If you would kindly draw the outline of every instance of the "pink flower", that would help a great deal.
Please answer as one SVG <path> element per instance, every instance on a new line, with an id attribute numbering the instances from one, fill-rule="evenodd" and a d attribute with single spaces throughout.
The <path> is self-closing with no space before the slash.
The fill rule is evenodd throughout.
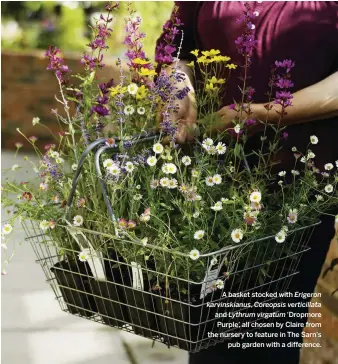
<path id="1" fill-rule="evenodd" d="M 33 143 L 34 143 L 39 139 L 35 136 L 31 136 L 30 138 L 29 136 L 29 140 Z"/>

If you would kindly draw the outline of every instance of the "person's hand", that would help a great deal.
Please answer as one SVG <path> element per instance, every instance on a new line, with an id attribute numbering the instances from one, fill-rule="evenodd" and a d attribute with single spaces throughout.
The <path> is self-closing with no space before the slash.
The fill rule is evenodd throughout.
<path id="1" fill-rule="evenodd" d="M 190 90 L 187 96 L 186 96 L 181 100 L 176 100 L 177 112 L 174 113 L 173 117 L 178 123 L 178 129 L 175 138 L 178 143 L 182 143 L 193 140 L 194 136 L 194 132 L 196 127 L 197 116 L 197 112 L 194 88 L 189 78 L 186 74 L 184 81 L 179 82 L 177 86 L 179 89 L 183 89 L 188 86 Z"/>
<path id="2" fill-rule="evenodd" d="M 229 106 L 223 106 L 217 113 L 219 117 L 218 121 L 216 122 L 212 128 L 213 131 L 218 132 L 222 132 L 229 129 L 233 128 L 235 126 L 233 121 L 237 116 L 238 115 L 237 111 L 230 109 Z"/>

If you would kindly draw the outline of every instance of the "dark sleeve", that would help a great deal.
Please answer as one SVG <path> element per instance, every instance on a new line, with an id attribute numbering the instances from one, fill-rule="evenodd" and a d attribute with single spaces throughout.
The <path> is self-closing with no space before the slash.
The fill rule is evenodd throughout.
<path id="1" fill-rule="evenodd" d="M 183 1 L 175 1 L 175 5 L 173 5 L 178 7 L 178 17 L 183 24 L 179 27 L 180 32 L 175 38 L 173 45 L 178 49 L 181 41 L 182 36 L 181 29 L 183 32 L 183 40 L 182 47 L 180 55 L 180 59 L 189 60 L 195 59 L 190 52 L 196 48 L 195 32 L 196 20 L 199 2 Z M 161 44 L 165 43 L 164 39 L 165 33 L 163 32 L 156 42 L 157 47 Z M 176 51 L 173 56 L 177 55 Z M 171 16 L 172 18 L 173 12 Z"/>

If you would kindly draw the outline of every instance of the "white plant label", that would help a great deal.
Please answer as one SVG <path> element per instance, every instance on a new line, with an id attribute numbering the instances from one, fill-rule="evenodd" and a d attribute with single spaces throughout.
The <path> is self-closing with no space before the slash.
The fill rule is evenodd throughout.
<path id="1" fill-rule="evenodd" d="M 133 281 L 133 288 L 139 290 L 144 290 L 143 275 L 141 267 L 141 265 L 136 263 L 137 262 L 131 262 Z"/>
<path id="2" fill-rule="evenodd" d="M 83 250 L 86 251 L 89 256 L 88 260 L 87 261 L 93 274 L 94 278 L 100 281 L 105 281 L 106 277 L 104 268 L 103 263 L 103 257 L 101 252 L 98 252 L 93 250 L 89 248 Z"/>
<path id="3" fill-rule="evenodd" d="M 206 273 L 203 284 L 202 285 L 200 296 L 200 299 L 202 299 L 208 294 L 212 292 L 212 290 L 211 286 L 213 282 L 214 281 L 218 278 L 220 269 L 220 266 L 219 266 L 215 269 L 211 270 L 211 265 Z"/>

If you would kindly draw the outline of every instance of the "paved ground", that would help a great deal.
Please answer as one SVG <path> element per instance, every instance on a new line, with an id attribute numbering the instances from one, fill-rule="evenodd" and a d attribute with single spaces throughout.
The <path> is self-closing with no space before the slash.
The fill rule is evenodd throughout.
<path id="1" fill-rule="evenodd" d="M 75 317 L 61 311 L 52 291 L 44 280 L 44 275 L 39 265 L 34 262 L 34 253 L 27 243 L 17 247 L 16 256 L 6 269 L 8 275 L 2 276 L 2 364 L 125 364 L 129 363 L 136 364 L 187 364 L 187 353 L 180 350 L 169 349 L 157 342 L 151 349 L 152 341 L 101 325 L 87 320 Z M 12 158 L 13 152 L 3 152 L 2 157 L 2 169 L 11 167 L 16 161 Z M 131 362 L 122 343 L 122 339 L 127 343 L 136 359 L 136 363 Z M 17 227 L 12 239 L 23 243 L 23 231 Z M 27 180 L 27 176 L 22 179 Z"/>

